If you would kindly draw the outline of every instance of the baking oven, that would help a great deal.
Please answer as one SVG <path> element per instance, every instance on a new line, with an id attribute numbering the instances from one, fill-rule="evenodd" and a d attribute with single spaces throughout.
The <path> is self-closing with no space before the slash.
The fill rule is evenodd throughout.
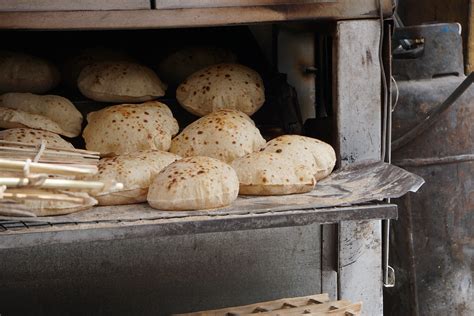
<path id="1" fill-rule="evenodd" d="M 99 207 L 91 211 L 47 218 L 33 218 L 4 216 L 0 217 L 0 313 L 70 314 L 167 314 L 237 305 L 285 297 L 324 293 L 335 299 L 343 297 L 363 302 L 365 315 L 379 315 L 383 313 L 382 290 L 387 259 L 383 251 L 382 220 L 397 218 L 397 207 L 384 199 L 404 193 L 367 184 L 352 203 L 341 202 L 344 197 L 336 195 L 332 204 L 301 197 L 244 199 L 231 209 L 175 213 L 155 211 L 145 204 Z M 128 53 L 155 70 L 159 61 L 175 50 L 185 46 L 204 45 L 223 47 L 235 53 L 239 62 L 257 71 L 264 80 L 266 103 L 253 117 L 266 140 L 284 134 L 302 134 L 321 139 L 333 145 L 337 154 L 337 170 L 347 170 L 346 178 L 374 175 L 378 180 L 397 171 L 385 169 L 390 153 L 390 23 L 385 20 L 391 16 L 394 5 L 391 0 L 370 1 L 366 0 L 260 1 L 232 0 L 221 1 L 129 0 L 64 2 L 55 0 L 7 2 L 0 3 L 0 25 L 3 49 L 21 50 L 61 64 L 65 58 L 85 48 L 102 47 Z M 107 104 L 89 100 L 73 88 L 61 84 L 50 93 L 68 97 L 83 114 L 102 108 Z M 160 101 L 168 105 L 182 128 L 197 118 L 180 108 L 176 101 L 175 88 L 172 84 Z M 83 148 L 83 140 L 79 137 L 71 140 L 76 147 Z"/>

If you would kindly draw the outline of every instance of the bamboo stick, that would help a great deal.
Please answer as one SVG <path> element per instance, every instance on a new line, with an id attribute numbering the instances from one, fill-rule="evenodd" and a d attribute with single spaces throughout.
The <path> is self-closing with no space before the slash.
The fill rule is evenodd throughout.
<path id="1" fill-rule="evenodd" d="M 50 150 L 54 150 L 66 152 L 70 152 L 87 154 L 91 155 L 100 156 L 100 152 L 91 151 L 80 149 L 74 149 L 60 148 L 48 146 L 46 147 Z M 9 145 L 16 145 L 25 147 L 29 147 L 38 148 L 38 145 L 29 143 L 17 142 L 10 141 L 0 140 L 0 145 L 4 144 Z"/>
<path id="2" fill-rule="evenodd" d="M 105 185 L 103 182 L 93 181 L 72 180 L 62 179 L 51 179 L 49 178 L 44 180 L 44 182 L 37 186 L 33 185 L 34 187 L 38 187 L 46 189 L 77 189 L 82 190 L 86 189 L 93 190 L 99 190 L 103 189 Z M 30 185 L 31 181 L 27 178 L 19 178 L 9 177 L 7 178 L 0 178 L 0 185 L 4 185 L 10 188 L 12 187 L 19 188 Z"/>
<path id="3" fill-rule="evenodd" d="M 80 168 L 75 167 L 71 166 L 63 166 L 41 163 L 35 163 L 31 162 L 29 168 L 32 173 L 44 173 L 60 175 L 88 175 L 95 174 L 90 169 Z M 26 162 L 8 160 L 6 159 L 0 159 L 0 167 L 1 169 L 14 171 L 21 170 L 26 166 Z"/>
<path id="4" fill-rule="evenodd" d="M 84 204 L 84 198 L 78 198 L 69 196 L 64 194 L 46 193 L 35 192 L 31 193 L 15 192 L 9 192 L 7 191 L 3 193 L 3 197 L 6 198 L 18 201 L 27 200 L 38 200 L 53 201 L 57 201 L 68 202 L 78 204 Z"/>
<path id="5" fill-rule="evenodd" d="M 54 150 L 48 147 L 46 148 L 43 154 L 55 155 L 68 156 L 75 156 L 91 158 L 99 159 L 99 156 L 95 154 L 72 152 L 61 150 Z M 24 148 L 5 146 L 0 146 L 0 151 L 13 151 L 20 152 L 35 153 L 37 152 L 36 148 Z"/>

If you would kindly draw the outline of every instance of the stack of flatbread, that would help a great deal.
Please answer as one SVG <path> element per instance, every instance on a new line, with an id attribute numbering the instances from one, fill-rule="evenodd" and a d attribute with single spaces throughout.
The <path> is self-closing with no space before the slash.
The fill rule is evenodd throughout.
<path id="1" fill-rule="evenodd" d="M 280 195 L 309 192 L 314 188 L 317 181 L 326 177 L 331 173 L 335 165 L 336 159 L 334 149 L 328 144 L 316 139 L 303 136 L 293 135 L 285 135 L 276 138 L 268 142 L 260 152 L 249 154 L 232 162 L 232 166 L 238 174 L 240 185 L 240 194 L 249 195 Z"/>

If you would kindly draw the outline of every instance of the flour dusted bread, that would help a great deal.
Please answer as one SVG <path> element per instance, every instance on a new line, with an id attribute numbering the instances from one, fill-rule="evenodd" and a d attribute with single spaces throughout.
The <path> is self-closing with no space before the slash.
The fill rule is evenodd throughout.
<path id="1" fill-rule="evenodd" d="M 309 192 L 314 188 L 316 181 L 311 171 L 301 164 L 297 164 L 283 156 L 276 153 L 266 152 L 255 152 L 234 160 L 231 164 L 238 176 L 240 184 L 240 194 L 247 195 L 280 195 Z"/>
<path id="2" fill-rule="evenodd" d="M 120 61 L 133 62 L 133 58 L 124 53 L 120 51 L 98 47 L 92 48 L 87 48 L 81 51 L 76 55 L 69 58 L 64 62 L 62 69 L 62 76 L 64 80 L 68 85 L 72 87 L 77 88 L 77 80 L 81 71 L 87 66 L 95 63 L 107 61 L 108 62 L 115 62 Z"/>
<path id="3" fill-rule="evenodd" d="M 103 102 L 141 102 L 155 99 L 165 94 L 166 86 L 151 69 L 137 63 L 121 61 L 115 62 L 100 62 L 88 65 L 81 72 L 77 81 L 79 89 L 83 95 L 93 100 Z"/>
<path id="4" fill-rule="evenodd" d="M 223 48 L 208 46 L 189 46 L 176 51 L 162 60 L 158 66 L 158 72 L 161 78 L 166 82 L 175 86 L 181 83 L 190 75 L 199 70 L 212 65 L 222 63 L 231 63 L 236 61 L 236 56 L 229 50 Z"/>
<path id="5" fill-rule="evenodd" d="M 77 199 L 77 202 L 65 201 L 43 200 L 22 200 L 22 204 L 31 212 L 38 216 L 50 216 L 63 215 L 86 210 L 91 208 L 95 205 L 97 205 L 97 201 L 85 192 L 76 192 L 57 190 L 41 190 L 29 189 L 30 193 L 46 194 L 51 193 L 58 194 L 62 194 L 69 198 Z M 17 189 L 13 188 L 8 190 L 9 193 L 24 193 L 23 189 Z"/>
<path id="6" fill-rule="evenodd" d="M 263 82 L 259 74 L 253 70 L 243 65 L 227 63 L 215 65 L 199 70 L 187 78 L 178 88 L 176 92 L 177 99 L 182 106 L 188 111 L 196 115 L 201 116 L 205 115 L 219 109 L 235 109 L 250 115 L 254 114 L 263 104 L 265 100 L 264 87 Z"/>
<path id="7" fill-rule="evenodd" d="M 50 147 L 60 149 L 74 149 L 73 145 L 60 137 L 60 136 L 54 133 L 46 131 L 32 129 L 26 128 L 15 128 L 11 129 L 0 131 L 0 140 L 12 142 L 19 142 L 31 144 L 36 145 L 41 145 L 42 141 L 46 141 L 47 147 Z"/>
<path id="8" fill-rule="evenodd" d="M 87 117 L 88 124 L 83 131 L 83 136 L 88 150 L 97 151 L 103 154 L 120 154 L 146 150 L 162 150 L 166 151 L 170 148 L 171 139 L 179 130 L 178 124 L 169 108 L 165 104 L 155 101 L 151 101 L 140 104 L 126 104 L 111 106 L 98 111 L 89 113 Z"/>
<path id="9" fill-rule="evenodd" d="M 152 207 L 160 210 L 173 211 L 179 211 L 209 209 L 223 207 L 230 205 L 237 197 L 239 189 L 239 184 L 237 176 L 234 170 L 228 165 L 218 160 L 207 157 L 200 156 L 198 157 L 191 157 L 176 161 L 160 172 L 153 182 L 149 189 L 147 200 Z"/>
<path id="10" fill-rule="evenodd" d="M 0 51 L 0 93 L 11 92 L 21 92 L 44 93 L 52 89 L 59 83 L 60 79 L 59 71 L 57 69 L 53 64 L 41 58 L 21 53 L 6 51 Z"/>
<path id="11" fill-rule="evenodd" d="M 121 182 L 124 186 L 122 190 L 111 192 L 101 192 L 93 196 L 98 200 L 100 205 L 112 205 L 129 204 L 146 202 L 148 189 L 154 177 L 164 168 L 181 157 L 164 151 L 143 151 L 134 153 L 126 154 L 114 157 L 101 159 L 98 164 L 98 174 L 86 177 L 85 180 L 103 181 L 101 182 L 114 181 Z"/>
<path id="12" fill-rule="evenodd" d="M 69 137 L 75 137 L 80 135 L 83 116 L 69 100 L 63 97 L 54 95 L 37 95 L 29 93 L 7 93 L 0 96 L 0 127 L 4 128 L 27 127 L 49 131 Z"/>
<path id="13" fill-rule="evenodd" d="M 233 110 L 219 110 L 199 119 L 188 126 L 176 137 L 172 141 L 170 151 L 183 157 L 196 156 L 207 156 L 221 160 L 228 163 L 237 158 L 258 150 L 265 145 L 265 141 L 251 119 L 245 114 L 239 111 Z"/>
<path id="14" fill-rule="evenodd" d="M 265 152 L 272 152 L 281 155 L 297 164 L 305 165 L 310 170 L 311 170 L 316 180 L 320 180 L 328 176 L 332 171 L 336 162 L 336 157 L 335 152 L 331 145 L 317 139 L 298 135 L 283 135 L 269 141 L 263 150 Z"/>

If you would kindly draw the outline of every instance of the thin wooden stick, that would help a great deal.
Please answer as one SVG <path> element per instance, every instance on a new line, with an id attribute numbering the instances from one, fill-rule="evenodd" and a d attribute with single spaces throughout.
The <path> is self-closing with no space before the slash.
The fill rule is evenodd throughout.
<path id="1" fill-rule="evenodd" d="M 85 199 L 81 198 L 71 197 L 64 194 L 39 193 L 9 192 L 7 191 L 2 194 L 4 198 L 12 199 L 17 201 L 26 200 L 39 200 L 54 201 L 58 201 L 69 202 L 77 204 L 83 204 Z"/>
<path id="2" fill-rule="evenodd" d="M 36 163 L 30 162 L 30 171 L 33 173 L 44 173 L 60 175 L 88 175 L 95 174 L 90 169 L 80 168 L 69 166 L 63 166 L 41 163 Z M 12 170 L 14 171 L 23 170 L 26 164 L 26 162 L 8 160 L 6 159 L 0 159 L 0 168 L 6 170 Z"/>
<path id="3" fill-rule="evenodd" d="M 59 151 L 70 152 L 82 153 L 91 155 L 100 156 L 100 152 L 91 151 L 80 149 L 75 149 L 59 148 L 50 146 L 46 147 L 51 150 L 55 150 Z M 4 144 L 11 145 L 15 145 L 27 147 L 32 147 L 37 148 L 37 145 L 35 144 L 19 142 L 0 140 L 0 145 Z"/>
<path id="4" fill-rule="evenodd" d="M 47 148 L 43 154 L 53 155 L 70 156 L 75 156 L 92 158 L 99 159 L 99 156 L 95 154 L 83 153 L 64 151 L 66 150 L 54 150 L 48 147 Z M 35 153 L 37 152 L 36 148 L 24 148 L 5 146 L 0 146 L 0 151 L 13 151 L 20 152 Z"/>
<path id="5" fill-rule="evenodd" d="M 82 190 L 86 189 L 91 190 L 99 190 L 103 189 L 105 185 L 103 182 L 93 181 L 70 180 L 62 179 L 52 179 L 48 178 L 41 183 L 37 186 L 33 184 L 34 188 L 35 187 L 46 189 L 75 189 Z M 26 178 L 17 178 L 11 177 L 5 178 L 1 177 L 0 180 L 0 185 L 4 185 L 10 188 L 19 188 L 31 185 L 30 179 Z"/>

